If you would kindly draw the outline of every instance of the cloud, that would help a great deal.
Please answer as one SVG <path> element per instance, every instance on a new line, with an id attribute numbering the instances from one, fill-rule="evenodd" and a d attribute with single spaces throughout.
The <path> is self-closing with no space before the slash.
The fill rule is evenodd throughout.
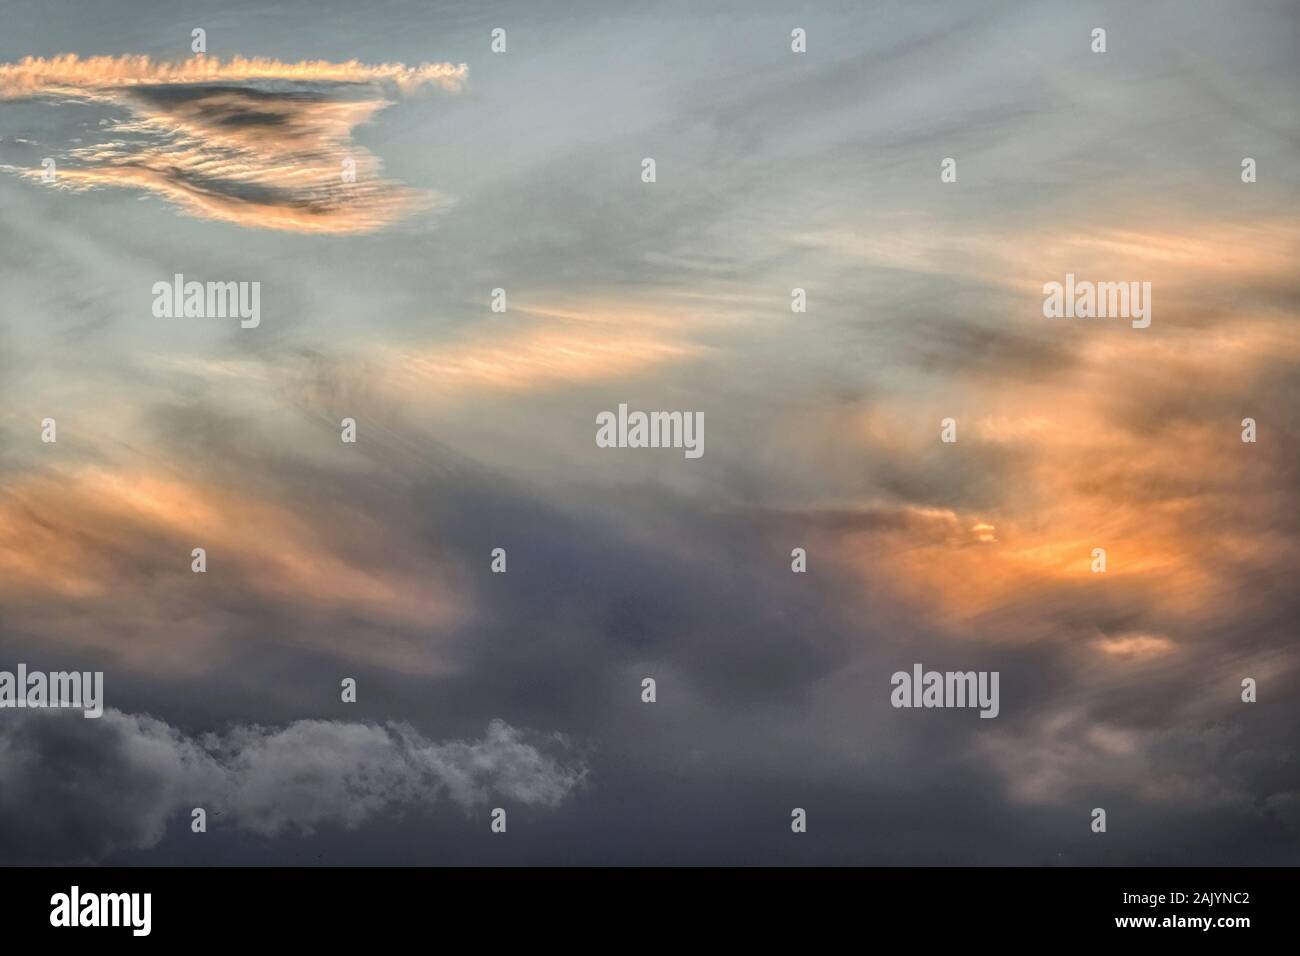
<path id="1" fill-rule="evenodd" d="M 1126 639 L 1097 645 L 1108 657 L 1138 659 L 1169 652 L 1206 621 L 1278 606 L 1287 587 L 1271 569 L 1293 565 L 1297 553 L 1293 522 L 1283 503 L 1296 475 L 1284 451 L 1292 432 L 1283 408 L 1294 391 L 1297 359 L 1292 313 L 1245 306 L 1228 322 L 1204 327 L 1200 316 L 1171 308 L 1160 331 L 1147 337 L 1129 329 L 1059 328 L 1057 334 L 1070 358 L 1044 373 L 989 378 L 982 369 L 948 367 L 949 380 L 935 396 L 889 398 L 835 423 L 853 439 L 828 452 L 818 423 L 841 407 L 833 402 L 786 425 L 781 437 L 809 448 L 808 456 L 872 470 L 873 483 L 859 492 L 862 513 L 876 514 L 882 506 L 949 511 L 980 533 L 980 547 L 971 547 L 967 536 L 928 534 L 944 524 L 905 527 L 841 525 L 837 538 L 849 561 L 875 582 L 885 579 L 926 619 L 955 635 L 981 631 L 1014 640 L 1056 640 L 1064 631 Z M 1252 444 L 1240 440 L 1245 415 L 1270 423 L 1271 441 Z M 960 423 L 956 456 L 937 441 L 939 421 L 954 413 Z M 1101 547 L 1108 558 L 1104 576 L 1093 571 L 1093 549 Z M 1171 644 L 1127 639 L 1149 628 Z M 1184 284 L 1193 280 L 1199 259 L 1191 259 Z M 862 465 L 841 450 L 862 449 Z"/>
<path id="2" fill-rule="evenodd" d="M 1131 793 L 1136 799 L 1155 804 L 1250 804 L 1249 790 L 1241 779 L 1223 766 L 1240 737 L 1240 728 L 1224 724 L 1168 729 L 1119 725 L 1101 720 L 1083 710 L 1069 707 L 1047 711 L 1033 720 L 996 729 L 973 741 L 976 752 L 999 770 L 1012 800 L 1027 803 L 1063 803 L 1109 792 Z"/>
<path id="3" fill-rule="evenodd" d="M 0 65 L 0 98 L 33 97 L 102 101 L 127 109 L 131 117 L 102 121 L 99 141 L 68 150 L 57 162 L 56 187 L 76 192 L 103 186 L 137 188 L 162 197 L 189 215 L 248 227 L 317 234 L 369 233 L 441 201 L 435 194 L 409 189 L 383 177 L 381 160 L 353 141 L 351 132 L 391 104 L 390 95 L 433 85 L 452 92 L 461 89 L 468 68 L 445 63 L 424 65 L 299 62 L 236 58 L 228 62 L 202 56 L 171 65 L 136 56 L 87 58 L 63 56 Z M 2 167 L 37 181 L 44 170 Z"/>
<path id="4" fill-rule="evenodd" d="M 680 330 L 646 316 L 604 311 L 597 305 L 582 314 L 520 310 L 523 320 L 432 346 L 386 346 L 376 361 L 387 387 L 405 399 L 470 400 L 484 392 L 527 393 L 648 373 L 665 365 L 685 363 L 707 354 L 707 348 L 689 341 Z"/>
<path id="5" fill-rule="evenodd" d="M 390 84 L 405 92 L 433 83 L 453 92 L 460 89 L 468 76 L 467 64 L 437 63 L 409 67 L 401 63 L 365 64 L 355 60 L 338 63 L 320 60 L 289 63 L 273 59 L 234 57 L 225 63 L 218 57 L 197 55 L 179 63 L 160 62 L 143 55 L 101 56 L 83 58 L 71 53 L 48 58 L 26 57 L 15 64 L 0 64 L 0 99 L 51 93 L 66 95 L 107 95 L 108 91 L 124 87 L 208 83 L 219 81 L 276 81 Z"/>
<path id="6" fill-rule="evenodd" d="M 108 648 L 135 667 L 194 669 L 224 656 L 240 621 L 251 626 L 270 608 L 304 621 L 295 638 L 280 632 L 275 640 L 303 640 L 320 649 L 417 673 L 439 668 L 426 646 L 431 629 L 444 634 L 465 617 L 468 601 L 454 569 L 415 532 L 394 552 L 395 536 L 406 537 L 398 522 L 361 512 L 353 502 L 325 496 L 312 504 L 221 487 L 219 482 L 186 480 L 142 467 L 121 470 L 94 468 L 35 473 L 9 483 L 0 496 L 0 595 L 12 626 L 26 625 L 55 641 Z M 194 546 L 207 549 L 207 574 L 194 574 L 189 567 Z M 328 529 L 314 521 L 320 510 L 332 514 Z M 333 626 L 339 615 L 347 615 L 349 628 Z"/>
<path id="7" fill-rule="evenodd" d="M 478 740 L 431 742 L 408 724 L 301 720 L 280 729 L 241 724 L 224 733 L 192 737 L 156 718 L 108 709 L 98 721 L 65 711 L 12 711 L 0 725 L 0 861 L 90 862 L 120 850 L 147 849 L 159 843 L 174 816 L 203 806 L 211 828 L 231 827 L 268 838 L 290 833 L 310 834 L 322 826 L 358 827 L 386 812 L 445 799 L 468 812 L 491 801 L 555 808 L 584 782 L 586 767 L 569 758 L 570 746 L 562 736 L 534 734 L 494 719 Z"/>
<path id="8" fill-rule="evenodd" d="M 1161 657 L 1176 650 L 1176 645 L 1166 637 L 1142 634 L 1133 634 L 1099 639 L 1094 642 L 1101 653 L 1107 656 L 1139 660 Z"/>
<path id="9" fill-rule="evenodd" d="M 1095 702 L 1080 701 L 1061 707 L 1048 704 L 1030 720 L 997 728 L 972 741 L 974 759 L 987 762 L 1001 774 L 1008 799 L 1019 805 L 1097 806 L 1145 804 L 1163 813 L 1195 814 L 1208 811 L 1283 824 L 1277 835 L 1296 831 L 1297 782 L 1295 762 L 1285 748 L 1285 736 L 1236 718 L 1199 720 L 1193 716 L 1208 703 L 1164 700 L 1160 706 L 1181 718 L 1166 725 L 1157 721 L 1143 724 L 1100 716 Z"/>

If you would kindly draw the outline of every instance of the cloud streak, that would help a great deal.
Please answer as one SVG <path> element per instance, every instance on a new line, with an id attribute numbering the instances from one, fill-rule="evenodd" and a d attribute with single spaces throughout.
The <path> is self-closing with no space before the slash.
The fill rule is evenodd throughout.
<path id="1" fill-rule="evenodd" d="M 53 93 L 65 95 L 109 96 L 109 91 L 123 87 L 213 83 L 219 81 L 283 81 L 329 83 L 358 83 L 392 85 L 405 93 L 433 83 L 453 92 L 461 89 L 468 76 L 467 64 L 429 63 L 409 67 L 402 63 L 364 64 L 354 59 L 340 63 L 319 60 L 290 63 L 274 59 L 234 57 L 224 62 L 218 57 L 199 55 L 174 63 L 155 61 L 144 55 L 103 56 L 82 58 L 73 53 L 48 58 L 27 56 L 15 64 L 0 64 L 0 99 Z"/>

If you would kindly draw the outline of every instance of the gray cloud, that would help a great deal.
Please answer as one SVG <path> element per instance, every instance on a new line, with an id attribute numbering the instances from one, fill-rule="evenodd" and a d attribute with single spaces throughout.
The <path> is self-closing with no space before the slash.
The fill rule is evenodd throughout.
<path id="1" fill-rule="evenodd" d="M 584 781 L 585 768 L 567 759 L 570 748 L 563 738 L 526 732 L 494 719 L 479 740 L 432 742 L 408 724 L 302 720 L 279 729 L 246 724 L 193 738 L 157 718 L 109 709 L 96 721 L 63 711 L 11 711 L 0 725 L 0 859 L 8 863 L 94 861 L 114 852 L 156 846 L 173 816 L 203 806 L 213 828 L 232 827 L 268 838 L 291 832 L 310 834 L 323 825 L 355 828 L 381 814 L 445 799 L 468 812 L 494 798 L 506 803 L 556 808 Z"/>

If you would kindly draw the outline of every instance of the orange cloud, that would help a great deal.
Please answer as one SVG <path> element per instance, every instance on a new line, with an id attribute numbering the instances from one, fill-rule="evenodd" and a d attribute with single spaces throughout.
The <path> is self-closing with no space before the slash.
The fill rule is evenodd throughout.
<path id="1" fill-rule="evenodd" d="M 1134 232 L 1109 230 L 1007 240 L 982 259 L 971 245 L 967 264 L 1008 285 L 1051 278 L 1055 269 L 1154 281 L 1156 316 L 1152 329 L 1057 324 L 1067 359 L 1041 374 L 1012 377 L 954 373 L 939 400 L 881 401 L 857 423 L 856 439 L 892 463 L 917 462 L 951 477 L 960 469 L 992 466 L 1005 485 L 978 492 L 984 504 L 952 507 L 946 517 L 863 533 L 846 531 L 832 540 L 875 586 L 885 582 L 927 617 L 956 635 L 1017 639 L 1059 636 L 1062 618 L 1081 624 L 1100 608 L 1196 627 L 1228 619 L 1242 607 L 1244 581 L 1261 589 L 1276 587 L 1271 569 L 1293 565 L 1300 555 L 1277 518 L 1286 513 L 1287 468 L 1272 445 L 1242 443 L 1240 420 L 1258 414 L 1278 441 L 1288 427 L 1281 404 L 1261 392 L 1260 380 L 1300 364 L 1300 341 L 1294 334 L 1295 316 L 1280 293 L 1271 304 L 1250 298 L 1214 314 L 1170 304 L 1209 282 L 1223 292 L 1237 286 L 1281 290 L 1291 281 L 1300 230 L 1285 222 L 1221 226 L 1212 242 L 1201 225 Z M 1170 652 L 1174 647 L 1124 637 L 1097 646 L 1108 657 L 1136 659 Z M 961 408 L 959 443 L 936 453 L 939 420 Z M 897 253 L 915 268 L 929 268 L 928 248 L 920 237 Z M 1107 551 L 1106 573 L 1092 573 L 1092 550 Z M 1018 327 L 1040 321 L 1036 298 Z"/>
<path id="2" fill-rule="evenodd" d="M 870 234 L 834 228 L 795 236 L 795 242 L 885 268 L 951 277 L 959 276 L 1014 289 L 1040 299 L 1043 282 L 1059 281 L 1068 270 L 1088 279 L 1152 281 L 1158 309 L 1175 295 L 1187 296 L 1206 278 L 1216 281 L 1246 282 L 1294 275 L 1294 260 L 1300 249 L 1300 226 L 1285 219 L 1262 222 L 1216 220 L 1211 227 L 1191 214 L 1138 208 L 1125 210 L 1123 220 L 1161 223 L 1144 229 L 1082 221 L 1071 213 L 1069 226 L 1030 227 L 1017 231 L 1009 222 L 958 232 L 926 215 L 909 212 L 895 215 Z"/>
<path id="3" fill-rule="evenodd" d="M 1161 657 L 1173 652 L 1176 648 L 1175 644 L 1167 638 L 1155 635 L 1139 634 L 1133 634 L 1107 638 L 1101 638 L 1093 643 L 1106 656 L 1120 658 L 1143 660 Z"/>
<path id="4" fill-rule="evenodd" d="M 543 388 L 611 379 L 643 372 L 667 363 L 688 360 L 703 355 L 706 348 L 675 337 L 665 320 L 648 315 L 634 316 L 593 306 L 583 312 L 519 310 L 524 319 L 507 330 L 494 325 L 488 334 L 469 336 L 459 341 L 425 349 L 396 348 L 385 350 L 380 359 L 388 385 L 407 395 L 443 400 L 466 397 L 476 391 L 527 392 Z"/>
<path id="5" fill-rule="evenodd" d="M 139 666 L 152 666 L 164 660 L 180 667 L 195 667 L 218 653 L 225 630 L 240 626 L 230 612 L 204 611 L 222 604 L 207 598 L 235 585 L 239 594 L 320 625 L 319 630 L 299 626 L 273 639 L 308 639 L 314 647 L 420 672 L 440 667 L 413 635 L 451 628 L 464 619 L 466 607 L 451 570 L 425 554 L 427 547 L 406 548 L 401 564 L 388 560 L 394 531 L 335 501 L 303 512 L 282 504 L 159 473 L 88 468 L 28 477 L 0 492 L 0 597 L 15 622 L 24 618 L 30 632 L 68 642 L 109 646 Z M 208 573 L 192 573 L 190 552 L 197 546 L 207 550 Z M 319 507 L 329 508 L 329 522 L 320 521 Z M 351 622 L 346 630 L 336 627 L 340 618 Z"/>
<path id="6" fill-rule="evenodd" d="M 268 58 L 247 58 L 236 56 L 225 62 L 216 56 L 198 55 L 179 62 L 155 61 L 144 55 L 100 56 L 82 58 L 75 54 L 64 54 L 49 58 L 27 56 L 17 63 L 0 64 L 0 98 L 14 98 L 50 93 L 68 95 L 91 94 L 123 87 L 278 80 L 323 83 L 358 83 L 389 84 L 405 92 L 433 83 L 453 92 L 461 89 L 468 76 L 467 64 L 427 63 L 411 68 L 402 63 L 363 64 L 355 59 L 340 63 L 319 60 L 290 63 Z"/>

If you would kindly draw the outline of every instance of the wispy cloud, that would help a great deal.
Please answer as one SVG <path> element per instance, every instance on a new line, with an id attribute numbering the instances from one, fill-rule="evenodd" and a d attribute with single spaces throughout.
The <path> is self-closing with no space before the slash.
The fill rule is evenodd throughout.
<path id="1" fill-rule="evenodd" d="M 253 81 L 284 80 L 301 82 L 390 84 L 406 92 L 427 84 L 437 84 L 451 91 L 459 90 L 468 76 L 467 64 L 437 63 L 409 67 L 401 63 L 365 64 L 355 60 L 338 63 L 320 60 L 291 63 L 273 59 L 236 57 L 224 62 L 218 57 L 199 55 L 174 63 L 155 61 L 144 55 L 103 56 L 82 58 L 72 53 L 49 58 L 27 57 L 14 64 L 0 64 L 0 99 L 51 93 L 73 96 L 110 96 L 109 91 L 120 87 L 211 83 L 221 81 Z"/>
<path id="2" fill-rule="evenodd" d="M 26 621 L 52 639 L 73 645 L 113 647 L 131 665 L 152 669 L 203 667 L 232 636 L 232 617 L 198 612 L 193 604 L 239 593 L 256 595 L 254 602 L 313 619 L 300 633 L 318 647 L 417 673 L 439 666 L 426 647 L 430 627 L 441 632 L 453 627 L 467 614 L 466 599 L 453 571 L 438 559 L 393 564 L 366 542 L 391 541 L 394 530 L 338 501 L 317 504 L 333 512 L 332 532 L 314 525 L 310 508 L 153 472 L 94 469 L 36 474 L 12 483 L 0 496 L 0 597 L 12 623 Z M 204 546 L 210 565 L 206 575 L 190 571 L 190 548 Z M 349 614 L 350 628 L 330 627 L 333 614 Z M 427 552 L 427 544 L 411 541 L 412 548 Z M 249 615 L 257 615 L 254 606 L 240 602 Z"/>
<path id="3" fill-rule="evenodd" d="M 408 397 L 463 400 L 485 392 L 523 393 L 645 373 L 668 364 L 691 361 L 707 354 L 708 348 L 690 341 L 686 331 L 651 315 L 602 310 L 594 306 L 584 313 L 519 310 L 524 320 L 501 324 L 487 333 L 471 334 L 432 346 L 387 348 L 378 360 L 388 386 Z"/>
<path id="4" fill-rule="evenodd" d="M 60 160 L 55 186 L 75 192 L 108 185 L 139 189 L 161 196 L 190 215 L 244 226 L 307 233 L 339 234 L 372 232 L 439 201 L 435 194 L 410 189 L 383 177 L 381 160 L 351 140 L 353 130 L 392 103 L 391 96 L 431 86 L 457 92 L 468 77 L 465 64 L 368 64 L 236 58 L 227 62 L 201 55 L 178 63 L 159 63 L 141 56 L 79 58 L 71 55 L 0 65 L 0 98 L 34 97 L 104 101 L 130 110 L 130 119 L 104 121 L 102 141 L 68 150 Z M 31 179 L 40 179 L 43 170 L 5 168 Z"/>

